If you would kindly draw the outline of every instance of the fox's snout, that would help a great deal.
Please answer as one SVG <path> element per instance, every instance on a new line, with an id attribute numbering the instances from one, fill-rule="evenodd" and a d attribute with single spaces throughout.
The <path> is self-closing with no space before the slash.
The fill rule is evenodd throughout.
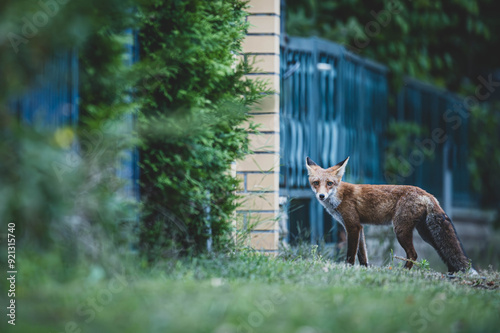
<path id="1" fill-rule="evenodd" d="M 324 195 L 326 194 L 322 194 L 322 193 L 318 195 L 318 199 L 320 200 L 324 200 L 326 196 Z"/>

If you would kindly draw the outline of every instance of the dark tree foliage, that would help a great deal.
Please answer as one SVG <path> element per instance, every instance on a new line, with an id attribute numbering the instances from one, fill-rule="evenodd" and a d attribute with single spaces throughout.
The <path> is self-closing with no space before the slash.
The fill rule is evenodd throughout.
<path id="1" fill-rule="evenodd" d="M 286 29 L 288 34 L 306 36 L 315 35 L 344 44 L 347 48 L 363 56 L 375 59 L 388 66 L 397 76 L 407 75 L 427 80 L 456 91 L 460 90 L 464 77 L 475 81 L 478 75 L 496 66 L 498 58 L 493 50 L 498 46 L 500 40 L 497 33 L 500 27 L 498 16 L 500 9 L 498 2 L 487 0 L 472 1 L 464 0 L 453 1 L 403 0 L 379 0 L 375 1 L 359 0 L 322 1 L 318 0 L 287 0 Z"/>

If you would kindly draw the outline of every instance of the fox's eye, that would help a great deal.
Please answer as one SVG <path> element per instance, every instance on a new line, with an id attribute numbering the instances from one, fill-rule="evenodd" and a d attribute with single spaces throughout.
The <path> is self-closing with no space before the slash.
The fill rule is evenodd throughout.
<path id="1" fill-rule="evenodd" d="M 327 184 L 329 186 L 333 186 L 333 182 L 332 181 L 328 181 Z"/>
<path id="2" fill-rule="evenodd" d="M 319 181 L 315 181 L 311 183 L 315 186 L 318 186 L 319 185 Z"/>

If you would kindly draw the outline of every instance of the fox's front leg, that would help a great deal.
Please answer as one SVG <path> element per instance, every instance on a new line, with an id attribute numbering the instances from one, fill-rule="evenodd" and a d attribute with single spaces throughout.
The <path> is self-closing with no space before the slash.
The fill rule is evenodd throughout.
<path id="1" fill-rule="evenodd" d="M 346 262 L 349 264 L 354 265 L 357 251 L 358 251 L 360 233 L 363 227 L 359 224 L 350 224 L 346 223 L 345 228 L 346 226 L 347 242 L 347 255 Z"/>
<path id="2" fill-rule="evenodd" d="M 364 231 L 363 227 L 362 227 L 359 234 L 360 234 L 358 250 L 357 254 L 360 265 L 367 266 L 368 266 L 368 260 L 366 244 L 365 238 Z"/>

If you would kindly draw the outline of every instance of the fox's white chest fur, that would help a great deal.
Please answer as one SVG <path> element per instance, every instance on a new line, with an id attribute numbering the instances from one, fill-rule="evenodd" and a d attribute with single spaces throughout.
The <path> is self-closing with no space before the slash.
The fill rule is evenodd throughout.
<path id="1" fill-rule="evenodd" d="M 332 193 L 324 200 L 319 202 L 325 207 L 325 208 L 331 216 L 339 222 L 345 228 L 343 217 L 337 209 L 341 202 L 337 195 L 337 191 L 336 191 Z"/>

